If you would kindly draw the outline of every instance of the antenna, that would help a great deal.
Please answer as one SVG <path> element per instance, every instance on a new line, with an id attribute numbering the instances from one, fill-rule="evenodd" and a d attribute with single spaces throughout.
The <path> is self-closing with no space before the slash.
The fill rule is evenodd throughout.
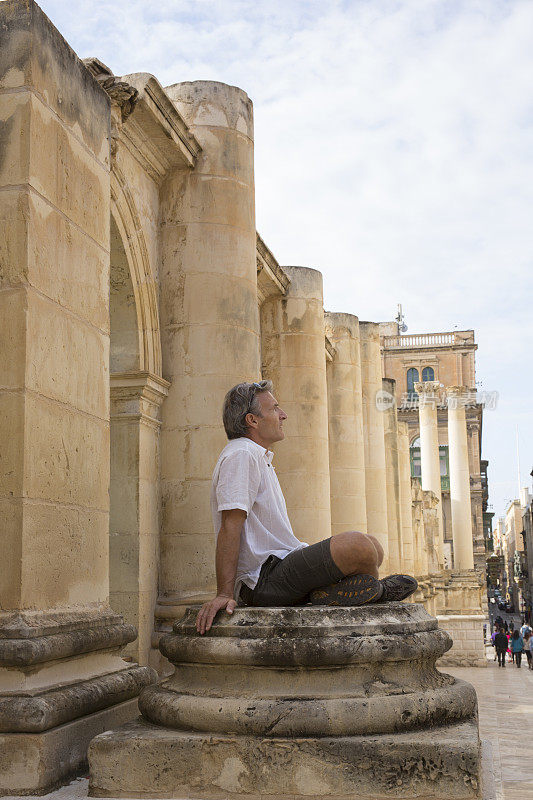
<path id="1" fill-rule="evenodd" d="M 519 434 L 518 423 L 516 426 L 516 442 L 517 464 L 518 490 L 518 497 L 520 500 L 521 484 L 520 458 L 519 445 Z"/>
<path id="2" fill-rule="evenodd" d="M 403 312 L 402 308 L 402 304 L 397 304 L 398 311 L 395 320 L 398 324 L 398 326 L 400 333 L 404 333 L 408 330 L 408 326 L 405 324 Z"/>

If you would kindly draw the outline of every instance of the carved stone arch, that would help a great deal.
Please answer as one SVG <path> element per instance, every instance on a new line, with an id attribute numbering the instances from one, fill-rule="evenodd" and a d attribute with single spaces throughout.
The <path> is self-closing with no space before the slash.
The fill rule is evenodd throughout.
<path id="1" fill-rule="evenodd" d="M 111 212 L 120 234 L 130 269 L 137 314 L 139 337 L 139 370 L 162 378 L 161 336 L 156 281 L 150 261 L 140 219 L 132 195 L 120 170 L 114 165 L 111 175 Z"/>

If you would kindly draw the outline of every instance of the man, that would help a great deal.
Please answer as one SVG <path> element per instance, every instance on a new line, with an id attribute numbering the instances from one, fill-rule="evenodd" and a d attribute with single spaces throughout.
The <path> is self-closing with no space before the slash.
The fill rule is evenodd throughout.
<path id="1" fill-rule="evenodd" d="M 273 466 L 271 446 L 284 438 L 283 423 L 288 418 L 273 395 L 270 380 L 257 383 L 241 383 L 231 389 L 226 396 L 223 409 L 223 422 L 229 442 L 220 455 L 213 473 L 211 504 L 215 533 L 217 537 L 216 556 L 217 596 L 203 605 L 197 617 L 196 628 L 201 635 L 209 630 L 216 614 L 222 609 L 231 614 L 237 604 L 257 606 L 287 606 L 308 603 L 319 605 L 353 605 L 404 599 L 417 589 L 417 581 L 411 577 L 397 574 L 379 581 L 378 570 L 383 558 L 382 547 L 374 536 L 352 531 L 348 531 L 309 546 L 301 542 L 294 536 L 288 517 L 284 498 Z"/>
<path id="2" fill-rule="evenodd" d="M 505 667 L 505 660 L 506 654 L 508 647 L 508 637 L 503 630 L 503 628 L 499 628 L 494 639 L 494 644 L 496 651 L 498 659 L 498 666 Z"/>

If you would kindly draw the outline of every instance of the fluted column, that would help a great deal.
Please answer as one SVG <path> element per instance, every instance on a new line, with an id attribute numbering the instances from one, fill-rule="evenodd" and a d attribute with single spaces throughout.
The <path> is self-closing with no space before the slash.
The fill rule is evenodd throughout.
<path id="1" fill-rule="evenodd" d="M 470 488 L 470 477 L 465 409 L 466 387 L 448 387 L 446 391 L 448 406 L 448 434 L 450 478 L 450 496 L 452 523 L 452 530 L 454 553 L 454 569 L 459 570 L 466 570 L 474 568 Z"/>
<path id="2" fill-rule="evenodd" d="M 266 299 L 261 308 L 261 334 L 263 369 L 263 377 L 273 380 L 276 397 L 289 417 L 284 425 L 285 440 L 277 445 L 274 464 L 286 499 L 288 513 L 296 536 L 309 544 L 331 536 L 330 488 L 328 444 L 328 424 L 324 318 L 321 273 L 313 269 L 292 266 L 283 268 L 291 281 L 285 296 L 272 296 Z"/>
<path id="3" fill-rule="evenodd" d="M 337 351 L 334 360 L 327 365 L 330 483 L 332 534 L 348 530 L 367 531 L 363 426 L 360 353 L 359 338 L 359 323 L 357 317 L 349 314 L 329 312 L 325 314 L 327 335 Z"/>
<path id="4" fill-rule="evenodd" d="M 389 571 L 394 572 L 399 572 L 402 558 L 401 545 L 400 476 L 398 441 L 398 429 L 397 410 L 395 398 L 395 381 L 391 379 L 383 379 L 382 384 L 383 389 L 382 402 L 385 430 L 385 451 L 386 473 L 387 508 L 389 555 Z"/>
<path id="5" fill-rule="evenodd" d="M 414 571 L 414 551 L 412 513 L 412 499 L 409 445 L 409 433 L 407 423 L 398 421 L 398 443 L 400 478 L 400 505 L 401 527 L 401 571 L 411 575 Z"/>
<path id="6" fill-rule="evenodd" d="M 415 383 L 415 389 L 418 395 L 420 435 L 422 486 L 423 490 L 433 492 L 438 499 L 437 515 L 438 519 L 438 539 L 436 546 L 438 565 L 441 570 L 444 565 L 443 540 L 442 501 L 441 487 L 437 413 L 438 394 L 441 384 L 437 381 Z"/>
<path id="7" fill-rule="evenodd" d="M 384 430 L 384 416 L 378 405 L 382 390 L 382 373 L 379 324 L 370 322 L 359 322 L 360 336 L 365 459 L 365 484 L 367 519 L 367 532 L 375 536 L 380 542 L 384 550 L 385 556 L 382 567 L 384 571 L 388 569 L 388 538 L 386 474 Z"/>
<path id="8" fill-rule="evenodd" d="M 170 617 L 179 611 L 181 605 L 211 597 L 215 587 L 214 553 L 215 549 L 209 498 L 212 471 L 219 453 L 227 442 L 220 415 L 225 394 L 237 382 L 260 379 L 259 334 L 257 295 L 253 152 L 253 114 L 251 101 L 241 89 L 208 80 L 176 84 L 165 89 L 202 148 L 195 168 L 173 172 L 161 190 L 161 302 L 163 373 L 171 386 L 162 410 L 161 448 L 162 472 L 162 517 L 159 616 L 168 605 Z"/>

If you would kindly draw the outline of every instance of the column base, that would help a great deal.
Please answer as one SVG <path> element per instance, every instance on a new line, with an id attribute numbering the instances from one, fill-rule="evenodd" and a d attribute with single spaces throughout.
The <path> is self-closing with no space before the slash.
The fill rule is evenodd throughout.
<path id="1" fill-rule="evenodd" d="M 89 749 L 90 777 L 89 795 L 93 797 L 181 798 L 189 800 L 231 800 L 235 798 L 259 800 L 271 795 L 292 800 L 308 800 L 319 797 L 343 800 L 423 797 L 432 800 L 472 800 L 480 797 L 480 743 L 475 719 L 453 725 L 386 735 L 310 738 L 272 738 L 206 734 L 166 729 L 140 719 L 117 730 L 103 733 L 92 742 Z"/>
<path id="2" fill-rule="evenodd" d="M 85 766 L 87 762 L 87 749 L 91 740 L 96 736 L 113 727 L 127 723 L 138 715 L 137 698 L 130 700 L 39 733 L 0 733 L 0 796 L 13 795 L 36 795 L 45 794 L 59 786 Z"/>
<path id="3" fill-rule="evenodd" d="M 77 612 L 14 612 L 0 615 L 0 795 L 41 794 L 65 780 L 85 763 L 88 741 L 103 731 L 138 714 L 137 697 L 142 690 L 158 678 L 152 668 L 126 662 L 119 656 L 123 646 L 135 638 L 135 629 L 106 607 Z"/>

